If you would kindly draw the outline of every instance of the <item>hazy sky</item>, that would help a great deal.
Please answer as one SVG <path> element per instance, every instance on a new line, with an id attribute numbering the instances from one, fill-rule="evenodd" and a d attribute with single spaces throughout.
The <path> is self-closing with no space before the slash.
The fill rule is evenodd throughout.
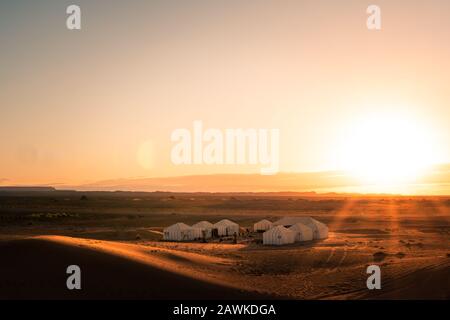
<path id="1" fill-rule="evenodd" d="M 85 183 L 99 180 L 135 177 L 160 177 L 192 174 L 258 172 L 260 166 L 174 166 L 170 160 L 170 133 L 177 128 L 192 128 L 193 120 L 202 120 L 205 127 L 224 128 L 280 128 L 280 170 L 285 172 L 339 169 L 349 130 L 355 122 L 375 114 L 398 114 L 424 128 L 431 163 L 450 163 L 450 135 L 448 127 L 450 116 L 450 1 L 313 0 L 309 1 L 262 0 L 108 1 L 15 0 L 0 2 L 0 184 Z M 66 30 L 66 7 L 71 4 L 79 4 L 82 11 L 82 31 Z M 380 5 L 382 15 L 382 31 L 369 31 L 366 27 L 366 7 L 371 4 Z M 138 158 L 144 147 L 144 157 Z"/>

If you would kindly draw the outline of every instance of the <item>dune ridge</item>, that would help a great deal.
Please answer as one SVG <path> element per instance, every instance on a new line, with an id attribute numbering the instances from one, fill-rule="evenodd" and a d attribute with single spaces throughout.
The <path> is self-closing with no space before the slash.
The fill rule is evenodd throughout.
<path id="1" fill-rule="evenodd" d="M 227 259 L 203 256 L 199 254 L 152 247 L 142 247 L 138 245 L 115 242 L 73 238 L 62 236 L 39 236 L 16 240 L 0 241 L 0 253 L 2 257 L 0 268 L 0 299 L 170 299 L 265 299 L 271 296 L 252 291 L 241 289 L 220 279 L 209 276 L 207 268 L 222 268 L 228 263 Z M 82 290 L 67 290 L 65 269 L 72 264 L 80 265 L 82 275 Z M 194 272 L 193 266 L 204 266 L 205 272 Z"/>

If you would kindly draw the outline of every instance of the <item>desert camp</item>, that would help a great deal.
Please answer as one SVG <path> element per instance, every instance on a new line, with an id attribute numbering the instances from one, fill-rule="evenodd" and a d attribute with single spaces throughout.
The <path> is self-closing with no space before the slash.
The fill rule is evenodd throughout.
<path id="1" fill-rule="evenodd" d="M 240 234 L 240 227 L 238 224 L 227 219 L 224 219 L 214 224 L 207 221 L 200 221 L 191 226 L 181 222 L 176 223 L 163 229 L 163 240 L 170 241 L 191 241 L 203 239 L 204 240 L 212 238 L 227 237 L 231 236 L 236 237 Z"/>
<path id="2" fill-rule="evenodd" d="M 164 229 L 163 235 L 163 239 L 165 240 L 180 241 L 189 241 L 201 238 L 202 234 L 201 233 L 201 229 L 191 227 L 183 223 L 177 223 L 175 224 L 170 226 Z"/>
<path id="3" fill-rule="evenodd" d="M 313 239 L 317 240 L 318 239 L 324 239 L 328 237 L 328 227 L 324 224 L 311 217 L 285 217 L 274 222 L 274 226 L 281 225 L 285 227 L 290 227 L 298 223 L 305 225 L 311 228 L 313 232 Z"/>
<path id="4" fill-rule="evenodd" d="M 238 243 L 238 236 L 240 242 L 247 242 L 261 243 L 264 245 L 286 245 L 299 242 L 305 242 L 315 240 L 324 239 L 328 237 L 328 227 L 324 224 L 311 217 L 284 217 L 273 223 L 269 220 L 263 219 L 253 224 L 253 232 L 249 231 L 251 229 L 243 227 L 236 223 L 228 219 L 223 219 L 213 224 L 213 223 L 204 220 L 196 223 L 191 226 L 181 222 L 173 224 L 163 230 L 163 240 L 168 241 L 193 241 L 202 240 L 203 242 L 216 241 L 226 241 L 233 240 L 233 243 Z"/>

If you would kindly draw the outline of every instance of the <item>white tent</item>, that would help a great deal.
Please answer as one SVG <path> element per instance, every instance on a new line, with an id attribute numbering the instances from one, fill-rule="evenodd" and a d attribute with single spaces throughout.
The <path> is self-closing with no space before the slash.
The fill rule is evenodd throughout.
<path id="1" fill-rule="evenodd" d="M 272 228 L 273 225 L 271 221 L 264 219 L 260 221 L 255 223 L 253 229 L 255 232 L 260 231 L 266 231 Z"/>
<path id="2" fill-rule="evenodd" d="M 263 244 L 266 245 L 278 245 L 291 244 L 295 242 L 295 233 L 292 231 L 282 226 L 277 226 L 263 233 Z"/>
<path id="3" fill-rule="evenodd" d="M 202 234 L 202 238 L 204 232 L 205 238 L 211 238 L 212 236 L 212 230 L 214 227 L 215 226 L 211 223 L 207 221 L 200 221 L 192 226 L 193 228 L 197 228 L 201 230 Z"/>
<path id="4" fill-rule="evenodd" d="M 231 221 L 227 219 L 224 219 L 214 224 L 214 229 L 215 227 L 218 231 L 218 235 L 221 236 L 231 236 L 235 234 L 238 235 L 240 229 L 238 224 Z"/>
<path id="5" fill-rule="evenodd" d="M 312 229 L 313 233 L 313 238 L 316 239 L 324 239 L 328 237 L 328 233 L 329 231 L 328 227 L 324 224 L 316 220 L 312 223 L 307 225 L 308 226 Z"/>
<path id="6" fill-rule="evenodd" d="M 164 229 L 163 234 L 163 240 L 182 241 L 188 241 L 198 239 L 202 237 L 202 234 L 201 229 L 191 227 L 183 223 L 177 223 L 175 224 L 170 226 Z"/>
<path id="7" fill-rule="evenodd" d="M 323 239 L 328 237 L 328 227 L 324 224 L 310 217 L 285 217 L 275 222 L 274 221 L 274 225 L 281 225 L 287 227 L 289 227 L 297 223 L 301 223 L 311 228 L 313 232 L 313 238 L 316 239 Z"/>
<path id="8" fill-rule="evenodd" d="M 313 232 L 311 228 L 301 223 L 297 223 L 288 228 L 296 234 L 295 240 L 296 242 L 300 242 L 313 240 Z"/>

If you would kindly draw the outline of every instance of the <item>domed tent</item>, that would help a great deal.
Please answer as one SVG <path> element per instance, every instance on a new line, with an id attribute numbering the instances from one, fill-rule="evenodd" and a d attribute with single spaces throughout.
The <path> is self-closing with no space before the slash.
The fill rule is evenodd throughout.
<path id="1" fill-rule="evenodd" d="M 310 217 L 285 217 L 273 223 L 276 226 L 280 225 L 285 227 L 289 227 L 297 223 L 301 223 L 311 228 L 313 232 L 313 238 L 316 239 L 323 239 L 328 237 L 328 227 L 324 224 Z"/>
<path id="2" fill-rule="evenodd" d="M 197 228 L 201 230 L 202 234 L 202 238 L 204 233 L 205 238 L 211 238 L 212 236 L 212 230 L 214 227 L 215 226 L 211 223 L 207 221 L 200 221 L 192 226 L 193 228 Z"/>
<path id="3" fill-rule="evenodd" d="M 268 220 L 264 219 L 255 223 L 253 229 L 255 232 L 262 231 L 266 231 L 272 228 L 273 226 L 272 222 Z"/>
<path id="4" fill-rule="evenodd" d="M 180 241 L 188 241 L 198 239 L 202 237 L 201 229 L 191 227 L 183 223 L 177 223 L 175 224 L 170 226 L 164 229 L 163 234 L 163 240 Z"/>
<path id="5" fill-rule="evenodd" d="M 282 226 L 276 226 L 267 231 L 263 233 L 263 244 L 266 245 L 278 245 L 291 244 L 295 242 L 295 233 L 292 231 Z"/>
<path id="6" fill-rule="evenodd" d="M 308 241 L 313 240 L 313 232 L 311 228 L 301 223 L 297 223 L 288 228 L 295 233 L 295 241 L 298 242 Z"/>
<path id="7" fill-rule="evenodd" d="M 312 229 L 313 233 L 313 238 L 316 239 L 324 239 L 328 237 L 328 234 L 329 230 L 327 226 L 321 222 L 318 221 L 313 219 L 314 221 L 311 223 L 306 225 L 308 226 Z"/>
<path id="8" fill-rule="evenodd" d="M 214 224 L 214 228 L 217 229 L 218 235 L 221 236 L 231 236 L 235 234 L 238 235 L 239 233 L 239 225 L 227 219 L 224 219 Z"/>

